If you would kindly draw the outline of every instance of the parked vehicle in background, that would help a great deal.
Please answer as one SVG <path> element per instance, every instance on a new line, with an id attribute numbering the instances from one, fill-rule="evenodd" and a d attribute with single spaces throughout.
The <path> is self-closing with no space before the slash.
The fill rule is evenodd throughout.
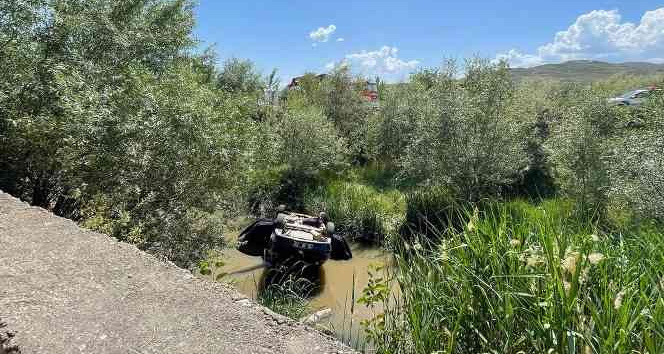
<path id="1" fill-rule="evenodd" d="M 367 81 L 365 90 L 362 91 L 362 96 L 366 98 L 367 101 L 374 103 L 378 101 L 378 84 L 375 82 Z"/>
<path id="2" fill-rule="evenodd" d="M 659 92 L 663 91 L 653 86 L 648 88 L 631 91 L 617 97 L 609 99 L 609 103 L 614 105 L 629 106 L 638 106 L 646 102 L 648 98 L 652 96 L 655 92 Z"/>

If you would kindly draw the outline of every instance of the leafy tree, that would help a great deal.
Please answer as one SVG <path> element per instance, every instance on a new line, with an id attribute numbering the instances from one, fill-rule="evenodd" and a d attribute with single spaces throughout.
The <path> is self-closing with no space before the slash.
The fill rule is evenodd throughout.
<path id="1" fill-rule="evenodd" d="M 218 87 L 223 90 L 230 93 L 250 95 L 256 95 L 262 92 L 265 86 L 265 84 L 260 74 L 256 71 L 253 63 L 248 60 L 243 60 L 235 58 L 231 58 L 225 62 L 218 76 L 217 83 Z"/>
<path id="2" fill-rule="evenodd" d="M 607 204 L 607 193 L 609 185 L 606 161 L 608 154 L 607 140 L 611 137 L 615 117 L 614 112 L 606 103 L 606 99 L 595 95 L 592 91 L 579 87 L 568 87 L 568 91 L 556 99 L 557 121 L 552 127 L 552 135 L 547 144 L 550 150 L 558 183 L 562 186 L 564 192 L 573 197 L 578 201 L 581 211 L 585 213 L 603 213 Z"/>
<path id="3" fill-rule="evenodd" d="M 524 145 L 524 123 L 518 113 L 511 106 L 514 100 L 514 87 L 505 63 L 493 64 L 475 58 L 467 62 L 465 76 L 461 80 L 457 79 L 457 67 L 452 61 L 439 71 L 426 71 L 414 77 L 413 86 L 425 94 L 424 103 L 419 105 L 416 122 L 411 141 L 401 162 L 406 172 L 424 182 L 449 186 L 464 199 L 474 201 L 483 196 L 499 193 L 499 186 L 511 183 L 516 173 L 527 163 Z"/>
<path id="4" fill-rule="evenodd" d="M 621 130 L 615 139 L 612 139 L 612 147 L 607 161 L 610 184 L 609 195 L 617 200 L 626 202 L 639 216 L 653 218 L 664 221 L 664 157 L 662 153 L 664 149 L 664 136 L 662 132 L 664 128 L 664 95 L 660 94 L 643 107 L 632 111 L 627 112 L 627 121 L 621 121 Z"/>
<path id="5" fill-rule="evenodd" d="M 282 116 L 277 118 L 272 122 L 273 127 L 280 137 L 281 145 L 278 149 L 282 160 L 288 164 L 291 169 L 304 172 L 315 172 L 333 169 L 344 162 L 345 152 L 344 139 L 337 134 L 333 126 L 320 111 L 314 108 L 299 110 L 290 110 Z"/>
<path id="6" fill-rule="evenodd" d="M 32 203 L 79 220 L 86 226 L 103 231 L 186 266 L 221 243 L 220 216 L 232 213 L 245 193 L 244 175 L 236 171 L 251 168 L 258 125 L 247 118 L 245 95 L 220 91 L 213 79 L 215 58 L 209 51 L 201 56 L 191 55 L 193 18 L 192 2 L 179 0 L 92 0 L 51 0 L 2 4 L 6 21 L 2 21 L 4 41 L 0 64 L 13 70 L 0 72 L 0 187 Z"/>
<path id="7" fill-rule="evenodd" d="M 324 93 L 324 111 L 329 120 L 332 121 L 340 136 L 346 139 L 347 144 L 352 161 L 358 164 L 365 164 L 368 160 L 368 154 L 369 150 L 367 138 L 368 131 L 369 109 L 361 95 L 361 91 L 365 89 L 366 85 L 366 79 L 360 78 L 355 78 L 351 75 L 349 67 L 340 67 L 327 76 L 323 82 L 322 89 Z"/>

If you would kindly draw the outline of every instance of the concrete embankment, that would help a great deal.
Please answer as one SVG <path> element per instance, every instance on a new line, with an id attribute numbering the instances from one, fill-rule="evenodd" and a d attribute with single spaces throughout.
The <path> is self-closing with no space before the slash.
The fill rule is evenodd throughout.
<path id="1" fill-rule="evenodd" d="M 247 299 L 227 285 L 194 278 L 190 272 L 161 261 L 131 245 L 119 242 L 107 236 L 81 229 L 72 221 L 57 217 L 42 209 L 30 206 L 0 191 L 0 317 L 15 334 L 12 343 L 18 345 L 24 354 L 33 353 L 142 353 L 354 353 L 333 338 L 301 324 L 275 314 Z"/>

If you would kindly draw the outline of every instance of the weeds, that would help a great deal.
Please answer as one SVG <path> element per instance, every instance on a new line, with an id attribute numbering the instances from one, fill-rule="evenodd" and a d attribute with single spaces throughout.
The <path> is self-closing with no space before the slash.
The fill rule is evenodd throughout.
<path id="1" fill-rule="evenodd" d="M 307 211 L 325 210 L 338 227 L 338 231 L 354 239 L 376 242 L 381 242 L 395 234 L 402 223 L 405 209 L 405 199 L 401 192 L 394 190 L 381 192 L 370 186 L 355 182 L 337 181 L 318 188 L 309 193 L 306 199 Z"/>
<path id="2" fill-rule="evenodd" d="M 312 290 L 312 283 L 305 279 L 300 278 L 298 279 L 289 279 L 282 283 L 268 284 L 258 295 L 258 302 L 276 312 L 292 319 L 298 320 L 307 315 L 310 311 L 308 295 Z"/>
<path id="3" fill-rule="evenodd" d="M 494 205 L 476 214 L 467 210 L 470 221 L 462 231 L 447 230 L 439 243 L 398 253 L 395 279 L 403 291 L 396 305 L 381 298 L 367 298 L 367 303 L 383 302 L 386 310 L 367 323 L 369 338 L 380 353 L 508 353 L 527 352 L 550 353 L 661 353 L 664 349 L 664 239 L 661 231 L 653 228 L 637 228 L 625 233 L 599 233 L 593 224 L 577 217 L 567 201 L 553 200 L 537 206 L 519 202 Z"/>

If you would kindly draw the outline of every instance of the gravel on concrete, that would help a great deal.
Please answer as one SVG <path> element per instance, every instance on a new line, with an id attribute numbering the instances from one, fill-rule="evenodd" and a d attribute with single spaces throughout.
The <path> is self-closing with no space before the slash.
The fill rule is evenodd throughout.
<path id="1" fill-rule="evenodd" d="M 81 229 L 72 221 L 55 216 L 43 209 L 32 207 L 0 191 L 0 317 L 15 334 L 13 341 L 24 354 L 39 353 L 123 353 L 142 354 L 155 353 L 354 353 L 335 339 L 309 327 L 276 314 L 246 298 L 227 285 L 194 278 L 190 272 L 159 260 L 133 246 L 103 235 Z"/>

